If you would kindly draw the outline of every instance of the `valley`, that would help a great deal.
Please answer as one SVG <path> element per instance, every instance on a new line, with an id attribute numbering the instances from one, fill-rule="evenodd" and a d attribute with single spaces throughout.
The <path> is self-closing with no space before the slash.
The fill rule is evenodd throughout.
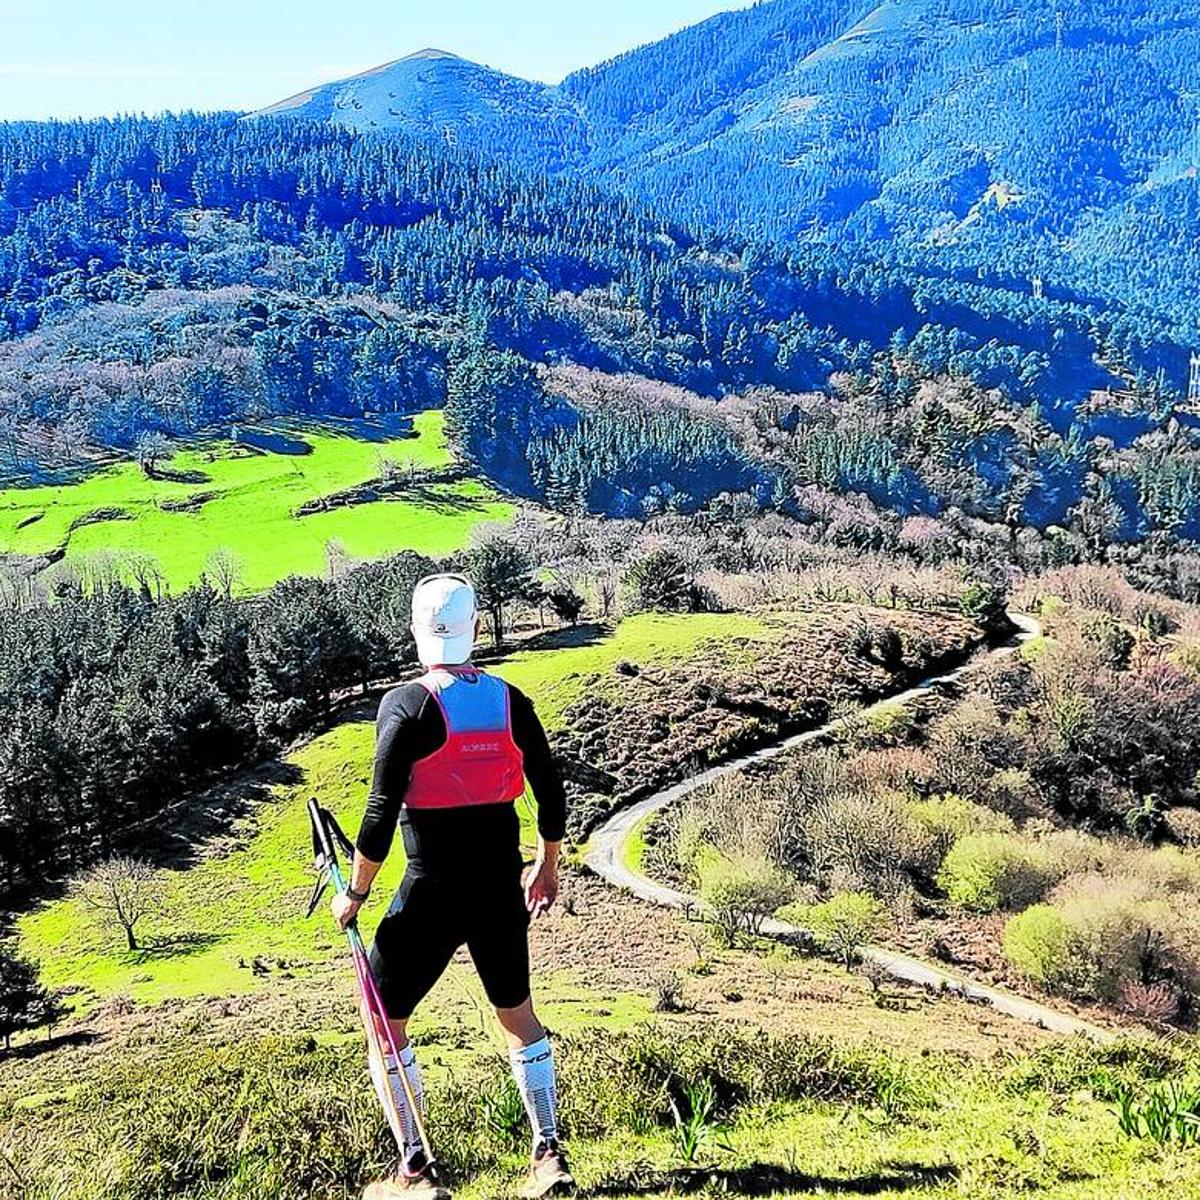
<path id="1" fill-rule="evenodd" d="M 1002 1195 L 1019 1186 L 1053 1197 L 1147 1196 L 1161 1186 L 1187 1188 L 1200 1178 L 1188 1156 L 1156 1157 L 1119 1133 L 1112 1098 L 1121 1087 L 1148 1088 L 1191 1069 L 1188 1047 L 1150 1041 L 1124 1020 L 1113 1046 L 1060 1038 L 954 996 L 877 979 L 750 935 L 725 945 L 702 921 L 649 908 L 572 864 L 562 909 L 533 929 L 541 1006 L 562 1048 L 564 1096 L 577 1168 L 589 1193 L 622 1197 L 671 1195 L 683 1186 L 717 1186 L 742 1194 L 780 1195 L 825 1187 L 899 1198 L 916 1187 L 933 1196 Z M 387 1149 L 363 1079 L 351 972 L 323 914 L 306 923 L 301 913 L 311 884 L 305 799 L 314 794 L 352 826 L 365 789 L 372 738 L 369 703 L 351 702 L 335 724 L 256 775 L 189 804 L 199 829 L 209 808 L 213 834 L 176 845 L 183 858 L 160 869 L 171 896 L 142 952 L 122 954 L 75 901 L 54 901 L 19 922 L 20 938 L 78 1009 L 48 1042 L 26 1035 L 0 1067 L 0 1140 L 12 1171 L 0 1179 L 1 1196 L 118 1196 L 249 1194 L 346 1196 L 379 1165 Z M 611 634 L 572 639 L 567 630 L 491 664 L 542 704 L 558 747 L 569 746 L 579 698 L 607 693 L 613 727 L 625 727 L 642 700 L 621 687 L 627 665 L 662 688 L 672 672 L 717 681 L 733 695 L 774 687 L 756 671 L 764 656 L 786 653 L 815 696 L 832 693 L 822 678 L 847 675 L 845 609 L 818 606 L 805 613 L 626 617 Z M 502 1080 L 482 997 L 468 961 L 458 960 L 414 1025 L 431 1081 L 433 1135 L 468 1198 L 505 1191 L 521 1160 L 499 1117 Z M 694 1160 L 679 1160 L 667 1102 L 699 1077 L 717 1080 L 720 1123 Z M 856 615 L 932 636 L 923 653 L 961 655 L 966 647 L 951 615 L 865 608 Z M 641 1065 L 635 1078 L 620 1076 L 623 1049 L 635 1048 Z M 678 710 L 670 721 L 694 739 L 697 715 Z M 402 862 L 391 861 L 383 888 L 394 884 Z"/>
<path id="2" fill-rule="evenodd" d="M 254 5 L 171 80 L 252 71 L 259 106 L 0 124 L 0 1200 L 350 1200 L 391 1166 L 396 1147 L 369 1081 L 350 961 L 325 904 L 305 920 L 314 877 L 307 805 L 316 799 L 354 836 L 371 786 L 381 699 L 418 670 L 418 638 L 449 635 L 455 614 L 413 615 L 429 574 L 460 573 L 474 581 L 477 661 L 533 701 L 567 795 L 561 896 L 531 931 L 535 1001 L 553 1039 L 565 1142 L 583 1197 L 852 1195 L 945 1200 L 1200 1200 L 1200 350 L 1197 17 L 1189 1 L 765 0 L 543 83 L 460 56 L 378 5 L 376 39 L 349 52 L 300 4 L 275 28 Z M 511 1195 L 528 1163 L 528 1117 L 476 972 L 461 949 L 411 1026 L 427 1075 L 433 1145 L 462 1200 Z M 398 838 L 360 919 L 370 939 L 406 869 Z M 535 855 L 538 813 L 530 790 L 516 801 L 523 857 Z"/>

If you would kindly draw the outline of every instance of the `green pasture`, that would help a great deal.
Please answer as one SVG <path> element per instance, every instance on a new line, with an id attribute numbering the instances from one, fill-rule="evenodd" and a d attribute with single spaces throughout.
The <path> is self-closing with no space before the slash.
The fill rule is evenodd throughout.
<path id="1" fill-rule="evenodd" d="M 41 962 L 48 986 L 83 988 L 77 1003 L 83 1006 L 122 994 L 144 1003 L 201 995 L 234 995 L 268 988 L 276 971 L 299 974 L 342 950 L 325 917 L 303 921 L 303 910 L 312 882 L 307 800 L 315 795 L 354 836 L 368 790 L 375 732 L 370 721 L 348 721 L 309 742 L 287 758 L 300 774 L 299 782 L 277 788 L 272 799 L 257 808 L 242 830 L 238 847 L 204 855 L 187 869 L 162 871 L 167 901 L 164 911 L 146 929 L 165 944 L 139 953 L 125 953 L 100 931 L 84 907 L 70 898 L 52 902 L 22 919 L 19 928 L 24 948 Z M 517 652 L 496 666 L 496 672 L 531 694 L 551 729 L 562 723 L 564 710 L 586 690 L 609 689 L 619 696 L 613 665 L 624 659 L 644 665 L 679 663 L 715 653 L 717 638 L 782 636 L 761 619 L 737 615 L 644 615 L 627 618 L 615 630 L 581 634 L 582 644 Z M 392 893 L 403 871 L 403 859 L 398 839 L 377 887 L 379 898 Z M 534 808 L 528 799 L 520 805 L 525 841 L 531 845 L 535 837 Z M 385 906 L 378 900 L 365 911 L 364 932 L 370 935 Z M 253 970 L 255 956 L 265 961 L 265 969 Z"/>
<path id="2" fill-rule="evenodd" d="M 214 551 L 231 551 L 239 561 L 241 588 L 258 591 L 291 574 L 318 575 L 325 569 L 327 544 L 335 540 L 353 557 L 372 558 L 405 548 L 440 556 L 461 547 L 476 523 L 508 519 L 512 510 L 483 484 L 471 480 L 423 487 L 419 499 L 387 499 L 297 517 L 298 506 L 378 477 L 380 458 L 419 468 L 437 468 L 450 462 L 441 412 L 426 412 L 414 418 L 415 438 L 364 437 L 362 428 L 329 424 L 273 429 L 291 452 L 268 450 L 244 442 L 214 442 L 182 450 L 162 465 L 164 472 L 193 480 L 151 478 L 134 462 L 108 467 L 74 482 L 50 486 L 14 487 L 0 491 L 0 552 L 39 556 L 64 547 L 69 560 L 104 552 L 152 560 L 170 588 L 178 590 L 197 581 Z"/>

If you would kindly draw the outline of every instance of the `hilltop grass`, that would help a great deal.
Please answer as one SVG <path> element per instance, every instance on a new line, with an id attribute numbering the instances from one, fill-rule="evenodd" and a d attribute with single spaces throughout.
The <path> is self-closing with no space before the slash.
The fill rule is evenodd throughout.
<path id="1" fill-rule="evenodd" d="M 38 556 L 64 546 L 69 560 L 104 551 L 147 556 L 155 561 L 169 587 L 177 590 L 197 581 L 213 551 L 228 549 L 242 561 L 241 588 L 258 591 L 291 574 L 319 575 L 325 570 L 327 543 L 336 539 L 352 557 L 372 558 L 405 548 L 437 556 L 459 549 L 476 523 L 510 518 L 513 509 L 477 481 L 432 485 L 419 501 L 383 500 L 298 517 L 293 514 L 299 505 L 375 478 L 379 456 L 421 468 L 443 467 L 450 461 L 440 412 L 426 412 L 414 418 L 415 439 L 368 440 L 331 425 L 287 428 L 288 436 L 310 448 L 307 453 L 254 452 L 228 442 L 214 442 L 179 452 L 165 466 L 172 473 L 196 473 L 203 483 L 150 478 L 134 463 L 119 464 L 67 485 L 10 488 L 0 491 L 0 551 Z M 197 505 L 192 511 L 172 511 L 162 505 L 190 500 Z"/>
<path id="2" fill-rule="evenodd" d="M 1061 1038 L 1030 1054 L 979 1059 L 952 1053 L 914 1057 L 876 1040 L 853 1045 L 679 1014 L 621 1028 L 558 1033 L 562 1115 L 578 1179 L 587 1193 L 619 1199 L 690 1194 L 778 1197 L 800 1194 L 1005 1198 L 1032 1193 L 1055 1200 L 1148 1200 L 1159 1195 L 1193 1196 L 1200 1192 L 1200 1165 L 1195 1155 L 1128 1138 L 1119 1132 L 1112 1096 L 1116 1079 L 1140 1090 L 1159 1078 L 1182 1079 L 1195 1065 L 1194 1050 L 1133 1042 L 1101 1049 Z M 210 1027 L 189 1027 L 185 1034 L 141 1032 L 117 1062 L 85 1054 L 72 1072 L 68 1061 L 43 1060 L 15 1082 L 10 1106 L 0 1108 L 0 1128 L 15 1178 L 0 1174 L 2 1200 L 153 1200 L 160 1196 L 345 1200 L 384 1168 L 392 1151 L 357 1049 L 358 1037 L 258 1036 L 229 1039 Z M 459 1048 L 479 1039 L 454 1017 L 422 1044 L 433 1141 L 464 1200 L 510 1194 L 524 1167 L 524 1122 L 510 1135 L 491 1118 L 506 1069 L 502 1055 Z M 692 1164 L 682 1161 L 671 1127 L 671 1099 L 685 1106 L 685 1085 L 707 1079 L 719 1098 L 711 1127 Z"/>
<path id="3" fill-rule="evenodd" d="M 302 774 L 298 784 L 278 787 L 272 800 L 258 808 L 239 848 L 206 857 L 184 870 L 164 870 L 167 910 L 146 932 L 171 940 L 167 946 L 140 953 L 122 953 L 97 929 L 88 912 L 72 898 L 55 901 L 24 917 L 17 925 L 25 948 L 43 964 L 43 977 L 48 986 L 82 988 L 74 1003 L 82 1007 L 119 995 L 147 1004 L 186 997 L 237 995 L 269 988 L 273 970 L 303 973 L 342 953 L 341 941 L 320 915 L 305 923 L 302 913 L 313 882 L 307 800 L 316 795 L 353 836 L 369 785 L 375 729 L 370 721 L 348 721 L 312 740 L 289 756 L 288 763 Z M 564 710 L 587 689 L 608 685 L 614 663 L 630 659 L 642 665 L 681 661 L 711 652 L 714 639 L 723 636 L 772 636 L 769 625 L 755 618 L 732 615 L 646 615 L 631 617 L 586 645 L 518 652 L 496 666 L 496 673 L 528 691 L 551 730 L 561 724 Z M 396 888 L 405 865 L 398 839 L 377 885 L 380 897 Z M 535 841 L 535 810 L 529 797 L 519 804 L 525 846 Z M 377 902 L 364 911 L 363 932 L 370 938 L 385 906 Z M 257 975 L 248 964 L 256 957 L 287 964 Z"/>
<path id="4" fill-rule="evenodd" d="M 495 671 L 534 698 L 544 722 L 552 729 L 561 723 L 567 710 L 587 693 L 619 698 L 621 683 L 613 668 L 623 660 L 640 666 L 672 666 L 699 659 L 709 660 L 735 651 L 722 641 L 737 638 L 766 642 L 784 637 L 784 629 L 767 618 L 744 614 L 707 614 L 675 615 L 648 613 L 625 618 L 614 635 L 600 632 L 595 639 L 552 651 L 530 650 L 510 655 Z"/>

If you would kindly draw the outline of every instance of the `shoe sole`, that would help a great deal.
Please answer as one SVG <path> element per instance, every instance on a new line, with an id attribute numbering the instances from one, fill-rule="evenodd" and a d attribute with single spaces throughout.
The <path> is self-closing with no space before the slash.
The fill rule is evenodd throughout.
<path id="1" fill-rule="evenodd" d="M 537 1185 L 536 1187 L 528 1184 L 521 1188 L 517 1195 L 522 1200 L 541 1200 L 545 1197 L 553 1195 L 564 1195 L 574 1190 L 576 1186 L 574 1178 L 568 1174 L 562 1174 Z"/>
<path id="2" fill-rule="evenodd" d="M 393 1190 L 380 1193 L 372 1190 L 376 1185 L 370 1185 L 362 1194 L 362 1200 L 376 1200 L 381 1195 L 389 1198 L 410 1195 L 416 1200 L 453 1200 L 452 1193 L 447 1189 L 440 1186 L 418 1189 Z"/>

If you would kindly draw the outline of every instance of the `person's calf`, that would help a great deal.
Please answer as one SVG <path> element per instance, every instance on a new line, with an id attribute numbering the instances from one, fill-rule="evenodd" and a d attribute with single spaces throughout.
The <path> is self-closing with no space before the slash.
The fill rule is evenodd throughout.
<path id="1" fill-rule="evenodd" d="M 510 1053 L 510 1065 L 531 1126 L 533 1152 L 535 1156 L 541 1146 L 558 1146 L 557 1095 L 556 1075 L 552 1047 L 544 1032 L 539 1039 L 527 1045 L 511 1048 Z"/>

